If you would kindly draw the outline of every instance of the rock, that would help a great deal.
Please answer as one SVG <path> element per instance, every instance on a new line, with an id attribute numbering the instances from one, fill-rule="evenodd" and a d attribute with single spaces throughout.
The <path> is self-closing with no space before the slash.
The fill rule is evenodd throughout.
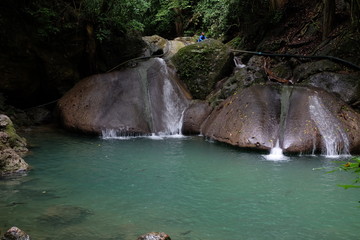
<path id="1" fill-rule="evenodd" d="M 355 107 L 360 107 L 359 98 L 360 100 L 360 81 L 359 83 L 360 74 L 345 74 L 339 73 L 323 72 L 310 76 L 306 82 L 310 85 L 324 89 L 328 91 L 336 94 L 344 101 L 350 105 L 355 105 Z"/>
<path id="2" fill-rule="evenodd" d="M 198 134 L 200 133 L 201 125 L 204 121 L 209 115 L 212 110 L 212 109 L 207 102 L 203 101 L 194 101 L 185 111 L 184 113 L 182 131 L 183 134 Z"/>
<path id="3" fill-rule="evenodd" d="M 157 35 L 152 35 L 154 36 L 146 36 L 142 37 L 143 41 L 147 44 L 147 47 L 144 52 L 144 55 L 147 56 L 157 55 L 165 53 L 165 49 L 166 49 L 168 43 L 167 42 L 168 40 Z"/>
<path id="4" fill-rule="evenodd" d="M 195 99 L 200 99 L 204 100 L 209 93 L 213 90 L 217 82 L 230 73 L 231 73 L 233 66 L 233 56 L 229 48 L 225 45 L 218 41 L 209 39 L 205 41 L 184 47 L 178 51 L 178 53 L 171 59 L 177 69 L 181 80 L 185 83 L 190 92 Z"/>
<path id="5" fill-rule="evenodd" d="M 163 232 L 151 232 L 149 233 L 148 233 L 138 237 L 137 240 L 171 240 L 170 236 Z"/>
<path id="6" fill-rule="evenodd" d="M 78 223 L 84 220 L 87 216 L 92 214 L 92 212 L 84 208 L 75 206 L 61 205 L 56 205 L 51 207 L 50 207 L 38 218 L 41 222 L 45 222 L 48 224 L 56 226 L 59 225 L 69 225 Z"/>
<path id="7" fill-rule="evenodd" d="M 161 55 L 165 59 L 171 59 L 179 50 L 187 45 L 192 43 L 189 39 L 184 37 L 182 38 L 177 38 L 173 40 L 168 40 L 161 37 L 157 35 L 152 35 L 154 36 L 146 36 L 142 38 L 147 45 L 147 47 L 144 51 L 144 56 Z"/>
<path id="8" fill-rule="evenodd" d="M 256 85 L 245 89 L 222 102 L 210 115 L 203 125 L 201 131 L 204 136 L 223 142 L 242 147 L 261 149 L 272 149 L 278 141 L 285 152 L 308 153 L 319 151 L 325 153 L 330 147 L 334 147 L 338 151 L 355 153 L 360 151 L 360 114 L 353 110 L 345 103 L 333 95 L 321 89 L 308 87 L 295 87 L 271 85 Z"/>
<path id="9" fill-rule="evenodd" d="M 30 236 L 25 233 L 25 232 L 18 228 L 14 226 L 15 227 L 10 228 L 4 235 L 1 239 L 4 240 L 29 240 L 31 239 Z"/>
<path id="10" fill-rule="evenodd" d="M 29 165 L 21 158 L 26 154 L 28 150 L 26 147 L 26 140 L 17 135 L 12 122 L 8 116 L 0 114 L 0 176 L 23 172 L 29 170 Z"/>
<path id="11" fill-rule="evenodd" d="M 58 107 L 60 119 L 65 127 L 71 129 L 89 133 L 94 133 L 98 134 L 107 129 L 113 129 L 122 134 L 131 134 L 141 135 L 159 132 L 172 132 L 168 124 L 180 121 L 181 114 L 187 105 L 186 93 L 179 86 L 171 70 L 166 65 L 165 61 L 161 59 L 153 58 L 147 61 L 142 62 L 135 68 L 129 68 L 122 71 L 96 75 L 84 79 L 77 84 L 58 101 Z"/>
<path id="12" fill-rule="evenodd" d="M 29 168 L 29 166 L 13 149 L 9 148 L 4 150 L 0 150 L 0 176 L 4 175 L 8 175 L 16 173 L 21 173 L 27 171 Z"/>
<path id="13" fill-rule="evenodd" d="M 279 95 L 278 94 L 276 88 L 265 86 L 256 85 L 256 86 L 247 88 L 236 94 L 231 96 L 215 108 L 203 125 L 201 131 L 204 136 L 223 142 L 242 147 L 251 147 L 261 149 L 268 149 L 272 147 L 272 143 L 276 138 L 278 127 L 278 119 L 280 107 Z"/>

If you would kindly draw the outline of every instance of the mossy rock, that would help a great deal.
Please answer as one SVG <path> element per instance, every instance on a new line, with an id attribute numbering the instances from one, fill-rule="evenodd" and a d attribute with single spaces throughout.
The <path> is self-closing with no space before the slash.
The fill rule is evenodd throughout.
<path id="1" fill-rule="evenodd" d="M 27 152 L 26 145 L 26 140 L 17 134 L 13 124 L 9 117 L 5 116 L 7 115 L 0 114 L 0 150 L 2 149 L 11 148 L 15 150 L 18 154 L 23 155 L 23 153 Z"/>
<path id="2" fill-rule="evenodd" d="M 0 114 L 0 176 L 13 174 L 26 171 L 29 169 L 29 165 L 21 158 L 28 151 L 26 147 L 26 140 L 17 135 L 12 122 L 6 115 Z"/>
<path id="3" fill-rule="evenodd" d="M 205 41 L 187 46 L 179 50 L 177 54 L 172 59 L 172 60 L 178 71 L 178 73 L 182 81 L 184 81 L 192 95 L 196 99 L 205 99 L 208 94 L 212 91 L 216 83 L 225 76 L 231 73 L 233 66 L 233 56 L 230 50 L 227 46 L 216 40 L 209 39 Z"/>

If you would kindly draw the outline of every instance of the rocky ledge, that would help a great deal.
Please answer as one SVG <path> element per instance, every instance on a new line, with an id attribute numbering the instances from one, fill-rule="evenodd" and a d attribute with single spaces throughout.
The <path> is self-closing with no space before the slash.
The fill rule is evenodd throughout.
<path id="1" fill-rule="evenodd" d="M 12 122 L 8 116 L 0 114 L 0 176 L 4 176 L 27 171 L 29 169 L 29 165 L 24 161 L 22 157 L 26 154 L 28 150 L 26 147 L 26 140 L 18 135 L 15 130 L 14 126 Z"/>

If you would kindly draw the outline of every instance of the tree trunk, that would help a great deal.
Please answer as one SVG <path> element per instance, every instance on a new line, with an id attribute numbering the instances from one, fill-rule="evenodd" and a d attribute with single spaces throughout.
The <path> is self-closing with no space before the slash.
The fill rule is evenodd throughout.
<path id="1" fill-rule="evenodd" d="M 93 25 L 91 24 L 87 24 L 86 26 L 87 38 L 87 42 L 86 51 L 88 63 L 88 74 L 92 74 L 96 73 L 96 42 Z"/>
<path id="2" fill-rule="evenodd" d="M 322 36 L 323 40 L 326 39 L 329 35 L 333 28 L 335 16 L 335 10 L 336 6 L 335 4 L 335 0 L 323 0 L 323 24 L 322 28 L 323 34 Z"/>
<path id="3" fill-rule="evenodd" d="M 182 9 L 180 8 L 174 8 L 175 16 L 175 21 L 176 33 L 178 37 L 179 37 L 183 36 L 184 30 L 184 19 L 182 13 Z"/>
<path id="4" fill-rule="evenodd" d="M 270 6 L 271 10 L 278 10 L 284 7 L 288 1 L 289 0 L 271 0 L 270 2 Z"/>

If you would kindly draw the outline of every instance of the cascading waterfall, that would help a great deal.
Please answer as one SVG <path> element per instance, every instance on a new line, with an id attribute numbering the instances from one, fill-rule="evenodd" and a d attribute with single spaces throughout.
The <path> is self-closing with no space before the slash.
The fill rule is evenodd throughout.
<path id="1" fill-rule="evenodd" d="M 280 103 L 281 107 L 280 118 L 278 133 L 278 138 L 277 138 L 275 146 L 270 150 L 270 154 L 268 155 L 264 155 L 265 160 L 277 161 L 288 160 L 288 156 L 287 158 L 283 153 L 283 151 L 280 145 L 283 145 L 284 132 L 286 127 L 286 122 L 289 109 L 289 100 L 293 89 L 287 86 L 282 87 Z"/>
<path id="2" fill-rule="evenodd" d="M 324 107 L 320 99 L 316 96 L 312 96 L 309 100 L 309 108 L 312 120 L 314 121 L 322 137 L 323 143 L 323 153 L 328 157 L 337 157 L 340 155 L 349 155 L 349 142 L 348 137 L 345 131 L 341 127 L 339 120 L 331 114 L 331 112 Z"/>
<path id="3" fill-rule="evenodd" d="M 236 68 L 244 68 L 247 66 L 241 62 L 240 58 L 236 57 L 233 58 L 234 62 Z"/>
<path id="4" fill-rule="evenodd" d="M 185 110 L 186 106 L 185 102 L 179 99 L 179 97 L 175 92 L 174 86 L 176 86 L 172 81 L 171 74 L 169 69 L 166 64 L 164 60 L 159 58 L 158 60 L 162 64 L 161 71 L 164 76 L 163 93 L 163 100 L 165 108 L 163 114 L 163 121 L 165 125 L 165 131 L 161 134 L 172 135 L 180 135 L 181 133 L 183 118 L 183 114 Z"/>
<path id="5" fill-rule="evenodd" d="M 161 139 L 165 136 L 168 137 L 170 136 L 175 137 L 182 136 L 181 133 L 183 118 L 183 114 L 188 104 L 188 102 L 174 79 L 175 73 L 172 69 L 169 68 L 164 60 L 160 58 L 156 58 L 151 61 L 155 61 L 158 63 L 154 65 L 160 69 L 148 75 L 147 71 L 140 68 L 138 71 L 143 88 L 144 110 L 149 127 L 152 132 L 151 134 L 146 134 L 144 135 L 154 139 Z M 138 137 L 142 135 L 138 134 L 129 134 L 129 129 L 123 127 L 120 129 L 104 129 L 102 132 L 102 139 L 125 139 L 131 137 Z"/>
<path id="6" fill-rule="evenodd" d="M 269 155 L 263 155 L 263 156 L 266 160 L 273 161 L 282 161 L 290 159 L 284 155 L 283 152 L 282 148 L 280 148 L 279 141 L 277 139 L 275 147 L 272 148 Z"/>

